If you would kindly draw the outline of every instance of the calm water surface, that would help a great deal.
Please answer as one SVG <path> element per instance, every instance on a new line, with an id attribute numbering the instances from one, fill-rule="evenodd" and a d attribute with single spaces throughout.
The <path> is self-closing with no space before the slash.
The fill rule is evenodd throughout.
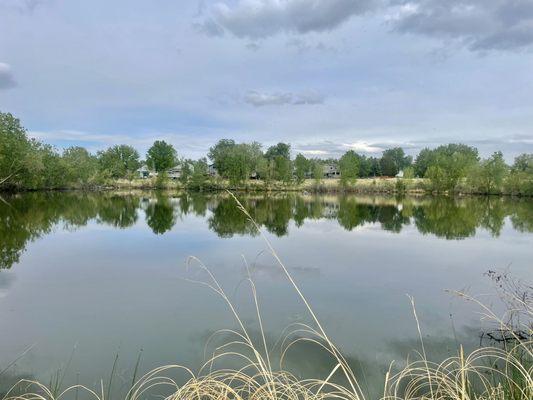
<path id="1" fill-rule="evenodd" d="M 248 285 L 242 283 L 246 277 L 245 258 L 257 286 L 269 343 L 273 345 L 285 327 L 294 322 L 310 322 L 310 318 L 253 227 L 228 195 L 172 195 L 157 193 L 33 193 L 4 197 L 0 205 L 0 371 L 32 346 L 2 378 L 4 385 L 24 375 L 48 382 L 60 369 L 64 385 L 79 381 L 96 388 L 109 375 L 115 355 L 119 354 L 115 392 L 129 383 L 135 361 L 142 348 L 142 372 L 166 363 L 180 363 L 196 369 L 204 359 L 204 346 L 210 335 L 218 329 L 236 327 L 222 300 L 203 286 L 190 282 L 208 278 L 196 268 L 186 268 L 187 257 L 195 256 L 202 260 L 220 281 L 253 332 L 257 329 Z M 455 354 L 459 341 L 472 348 L 479 343 L 479 334 L 486 326 L 475 312 L 476 308 L 444 290 L 465 290 L 473 294 L 493 293 L 491 282 L 482 274 L 490 269 L 510 268 L 515 277 L 533 278 L 533 201 L 492 198 L 470 198 L 458 200 L 443 198 L 400 199 L 380 197 L 272 195 L 247 195 L 239 198 L 262 227 L 305 294 L 328 332 L 348 357 L 368 391 L 374 393 L 382 387 L 381 377 L 392 359 L 401 363 L 412 350 L 419 349 L 416 327 L 407 295 L 414 296 L 426 345 L 432 358 L 439 359 Z M 332 365 L 324 354 L 309 347 L 295 347 L 289 354 L 287 367 L 299 375 L 326 378 Z"/>

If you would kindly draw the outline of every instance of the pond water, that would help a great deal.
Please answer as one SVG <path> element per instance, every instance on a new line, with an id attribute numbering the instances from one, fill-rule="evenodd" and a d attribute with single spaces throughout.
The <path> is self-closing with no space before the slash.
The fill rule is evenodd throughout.
<path id="1" fill-rule="evenodd" d="M 129 385 L 136 360 L 142 348 L 141 373 L 163 364 L 182 364 L 195 369 L 204 361 L 204 347 L 213 331 L 237 326 L 222 299 L 206 287 L 191 280 L 205 281 L 208 276 L 194 265 L 187 266 L 187 257 L 194 256 L 206 264 L 236 305 L 243 320 L 253 333 L 258 331 L 245 263 L 257 288 L 268 344 L 273 346 L 285 327 L 295 322 L 310 323 L 309 315 L 254 227 L 228 194 L 107 193 L 31 193 L 1 197 L 0 211 L 0 370 L 17 360 L 1 377 L 4 386 L 23 376 L 48 382 L 58 375 L 64 386 L 78 381 L 98 389 L 101 379 L 107 380 L 118 353 L 114 392 L 120 392 Z M 516 278 L 531 279 L 533 275 L 533 201 L 495 198 L 409 198 L 279 194 L 253 195 L 238 196 L 268 238 L 309 301 L 327 332 L 352 363 L 365 390 L 374 395 L 381 389 L 383 376 L 393 359 L 398 365 L 421 346 L 408 294 L 414 298 L 426 349 L 433 360 L 455 355 L 459 342 L 474 348 L 487 324 L 481 321 L 476 306 L 445 290 L 457 290 L 479 295 L 494 293 L 492 283 L 483 273 L 508 268 Z M 309 345 L 295 347 L 288 353 L 287 368 L 301 376 L 327 377 L 332 365 L 324 353 Z M 489 305 L 495 297 L 484 297 Z"/>

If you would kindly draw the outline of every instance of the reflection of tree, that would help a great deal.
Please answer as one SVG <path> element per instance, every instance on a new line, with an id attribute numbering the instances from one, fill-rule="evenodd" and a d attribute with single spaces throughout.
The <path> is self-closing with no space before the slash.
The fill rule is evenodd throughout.
<path id="1" fill-rule="evenodd" d="M 514 228 L 515 229 L 521 232 L 533 232 L 533 205 L 531 200 L 523 200 L 510 203 L 514 206 L 509 208 L 509 214 L 511 214 L 511 221 Z"/>
<path id="2" fill-rule="evenodd" d="M 477 198 L 474 202 L 470 201 L 460 202 L 452 198 L 442 197 L 436 197 L 423 206 L 416 208 L 414 212 L 415 224 L 418 230 L 424 234 L 432 233 L 439 237 L 443 237 L 447 239 L 461 239 L 475 235 L 476 229 L 480 224 L 483 211 Z"/>
<path id="3" fill-rule="evenodd" d="M 146 209 L 146 220 L 147 224 L 155 234 L 162 234 L 172 229 L 176 222 L 174 208 L 167 197 L 159 195 L 158 194 L 156 202 L 150 202 Z"/>
<path id="4" fill-rule="evenodd" d="M 101 205 L 98 210 L 99 221 L 106 223 L 118 228 L 126 228 L 134 225 L 138 218 L 137 211 L 139 204 L 139 199 L 131 196 L 113 196 L 101 202 Z"/>
<path id="5" fill-rule="evenodd" d="M 219 236 L 225 238 L 229 238 L 236 234 L 255 236 L 257 233 L 252 223 L 237 206 L 236 201 L 232 198 L 223 198 L 215 207 L 211 216 L 208 220 L 209 228 L 215 232 Z"/>
<path id="6" fill-rule="evenodd" d="M 378 221 L 380 222 L 383 229 L 391 232 L 400 233 L 403 226 L 409 224 L 410 218 L 406 216 L 395 206 L 389 205 L 379 207 Z"/>

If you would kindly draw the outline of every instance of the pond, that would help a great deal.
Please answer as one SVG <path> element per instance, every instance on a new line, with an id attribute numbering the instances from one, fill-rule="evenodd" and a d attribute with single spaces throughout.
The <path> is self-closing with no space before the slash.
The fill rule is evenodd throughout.
<path id="1" fill-rule="evenodd" d="M 249 273 L 256 286 L 268 344 L 273 347 L 285 328 L 295 322 L 311 323 L 308 313 L 255 228 L 228 194 L 184 194 L 148 192 L 63 193 L 57 192 L 2 196 L 0 207 L 0 371 L 17 360 L 2 377 L 4 387 L 20 377 L 30 377 L 47 383 L 56 376 L 64 386 L 79 382 L 98 389 L 101 379 L 107 380 L 118 354 L 113 393 L 127 389 L 141 350 L 141 373 L 163 364 L 181 364 L 197 369 L 214 348 L 205 344 L 217 329 L 237 327 L 224 301 L 203 284 L 192 282 L 209 279 L 195 261 L 187 265 L 188 256 L 195 256 L 205 264 L 222 285 L 251 332 L 259 332 L 247 277 Z M 487 197 L 454 199 L 439 197 L 404 198 L 282 194 L 246 194 L 238 197 L 258 224 L 305 295 L 327 332 L 353 365 L 364 389 L 374 395 L 382 388 L 384 374 L 393 359 L 399 365 L 421 347 L 409 296 L 413 296 L 428 356 L 437 360 L 456 354 L 459 342 L 470 348 L 477 346 L 487 323 L 480 321 L 479 308 L 448 290 L 484 295 L 495 292 L 486 271 L 509 269 L 515 277 L 529 279 L 533 276 L 533 201 Z M 296 346 L 287 354 L 286 367 L 298 375 L 325 378 L 333 366 L 327 356 L 311 345 Z M 494 297 L 485 297 L 486 302 L 493 303 Z"/>

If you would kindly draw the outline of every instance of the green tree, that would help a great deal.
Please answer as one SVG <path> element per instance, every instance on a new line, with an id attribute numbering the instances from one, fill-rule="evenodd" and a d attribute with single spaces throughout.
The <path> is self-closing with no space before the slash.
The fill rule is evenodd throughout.
<path id="1" fill-rule="evenodd" d="M 191 160 L 186 160 L 188 159 L 181 161 L 180 166 L 181 164 L 181 173 L 179 179 L 180 183 L 185 186 L 188 184 L 192 174 L 192 167 L 193 161 Z"/>
<path id="2" fill-rule="evenodd" d="M 322 182 L 324 175 L 324 170 L 323 166 L 321 162 L 315 159 L 312 163 L 312 168 L 313 178 L 315 182 L 315 183 L 318 187 Z"/>
<path id="3" fill-rule="evenodd" d="M 304 181 L 309 171 L 310 166 L 310 162 L 309 161 L 306 157 L 301 154 L 298 154 L 295 159 L 294 163 L 295 167 L 295 174 L 297 183 L 300 184 Z"/>
<path id="4" fill-rule="evenodd" d="M 38 143 L 28 139 L 26 131 L 22 126 L 19 120 L 9 113 L 4 113 L 0 112 L 0 187 L 4 186 L 14 186 L 25 187 L 29 185 L 34 175 L 44 172 L 42 163 L 40 158 L 37 154 Z"/>
<path id="5" fill-rule="evenodd" d="M 208 168 L 207 159 L 203 158 L 199 160 L 192 163 L 192 173 L 190 183 L 191 188 L 198 190 L 203 190 L 207 182 L 208 178 Z"/>
<path id="6" fill-rule="evenodd" d="M 414 171 L 417 177 L 421 177 L 421 178 L 425 176 L 428 169 L 435 161 L 436 155 L 436 151 L 425 148 L 420 151 L 415 160 L 414 165 Z"/>
<path id="7" fill-rule="evenodd" d="M 478 163 L 479 158 L 477 149 L 461 144 L 447 144 L 449 145 L 440 146 L 434 150 L 435 156 L 433 163 L 428 168 L 426 172 L 425 177 L 429 179 L 433 190 L 438 192 L 453 191 L 461 179 L 465 178 L 469 170 Z"/>
<path id="8" fill-rule="evenodd" d="M 358 176 L 359 170 L 359 157 L 353 150 L 349 150 L 339 159 L 339 166 L 341 177 L 341 184 L 344 186 L 355 183 Z"/>
<path id="9" fill-rule="evenodd" d="M 265 153 L 265 157 L 270 160 L 274 160 L 277 157 L 282 157 L 287 159 L 290 160 L 290 151 L 291 147 L 290 144 L 289 144 L 281 142 L 277 144 L 268 148 L 267 152 Z"/>
<path id="10" fill-rule="evenodd" d="M 381 170 L 384 176 L 395 176 L 400 171 L 411 164 L 412 160 L 411 156 L 406 156 L 403 149 L 399 147 L 395 147 L 384 151 L 382 157 L 380 161 L 381 166 Z"/>
<path id="11" fill-rule="evenodd" d="M 292 179 L 292 175 L 291 160 L 283 156 L 278 155 L 274 159 L 274 167 L 276 179 L 286 184 L 290 183 Z"/>
<path id="12" fill-rule="evenodd" d="M 513 164 L 512 169 L 513 171 L 529 173 L 529 174 L 533 174 L 533 154 L 528 154 L 524 153 L 516 157 Z"/>
<path id="13" fill-rule="evenodd" d="M 476 191 L 487 194 L 490 194 L 501 191 L 504 179 L 508 171 L 508 167 L 504 161 L 502 152 L 495 152 L 488 158 L 482 161 L 478 164 L 472 167 L 469 176 L 469 181 L 471 185 Z"/>
<path id="14" fill-rule="evenodd" d="M 98 171 L 98 162 L 97 158 L 89 153 L 85 148 L 78 146 L 73 146 L 64 150 L 62 155 L 67 171 L 67 177 L 68 182 L 85 184 L 95 177 Z"/>
<path id="15" fill-rule="evenodd" d="M 124 178 L 132 174 L 140 167 L 139 154 L 132 146 L 124 145 L 116 145 L 103 151 L 99 151 L 97 154 L 100 170 L 111 177 L 116 178 Z"/>
<path id="16" fill-rule="evenodd" d="M 228 176 L 229 161 L 228 156 L 233 149 L 235 148 L 236 144 L 234 140 L 228 139 L 221 139 L 216 145 L 210 148 L 208 155 L 209 159 L 213 162 L 214 166 L 217 170 L 220 175 L 226 177 Z"/>
<path id="17" fill-rule="evenodd" d="M 177 159 L 177 153 L 173 146 L 163 141 L 156 140 L 150 148 L 147 153 L 147 164 L 151 167 L 157 172 L 163 172 L 175 166 Z"/>

